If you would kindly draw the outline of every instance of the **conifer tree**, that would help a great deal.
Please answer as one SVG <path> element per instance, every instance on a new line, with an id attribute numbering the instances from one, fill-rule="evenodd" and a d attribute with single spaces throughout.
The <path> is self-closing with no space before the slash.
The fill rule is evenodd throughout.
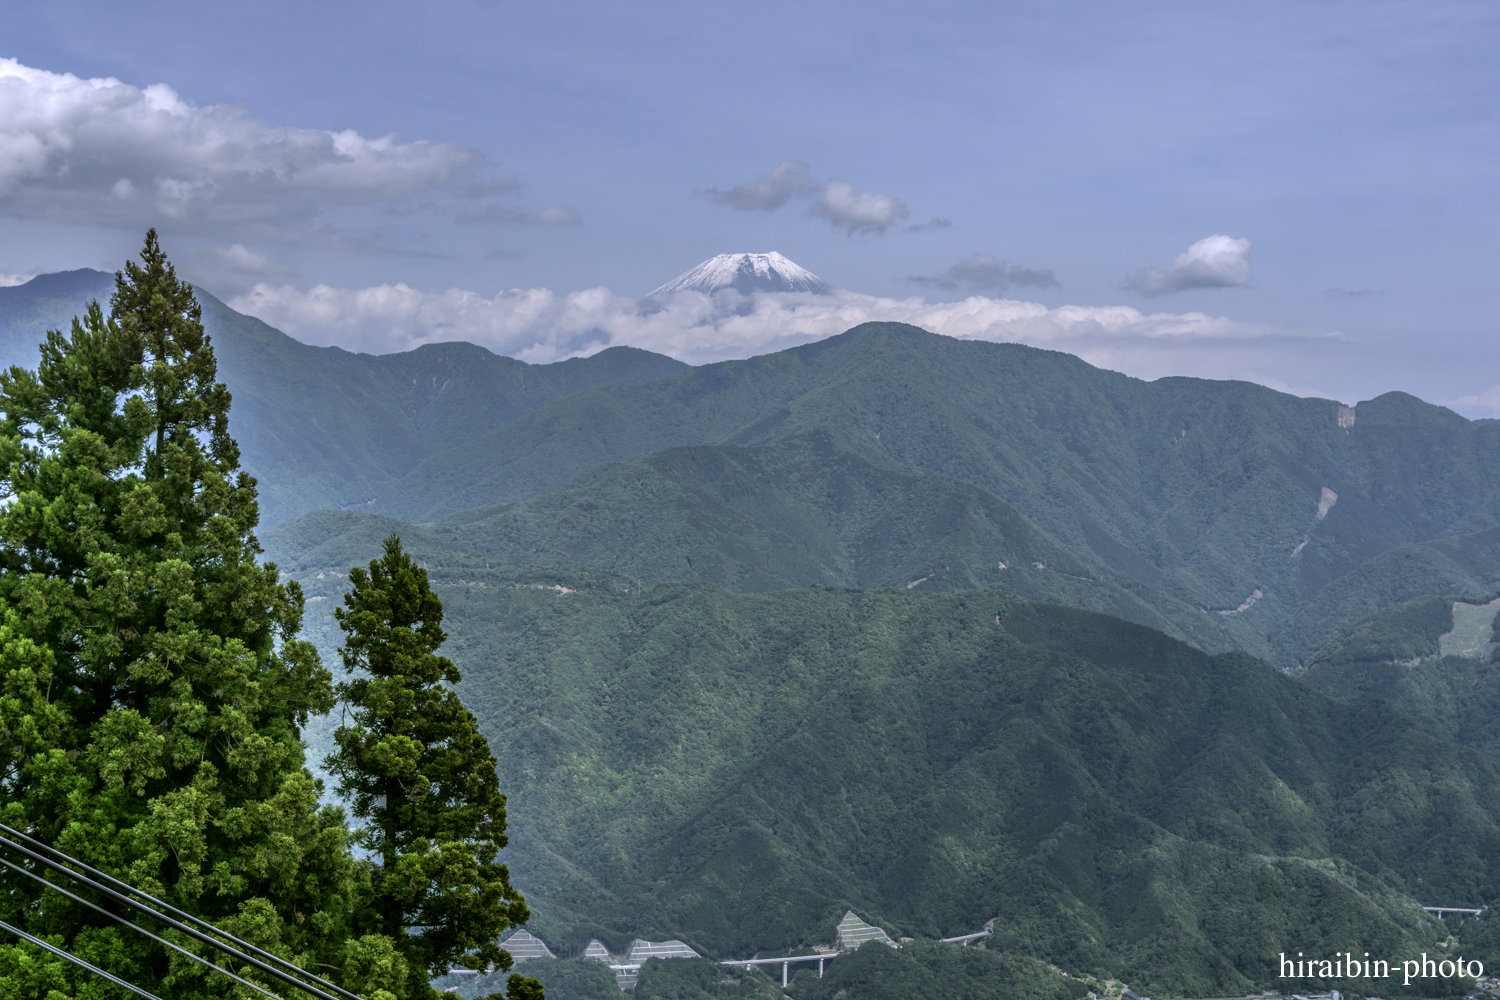
<path id="1" fill-rule="evenodd" d="M 310 643 L 296 639 L 304 602 L 295 582 L 280 583 L 275 565 L 258 563 L 256 481 L 243 471 L 228 426 L 230 394 L 218 380 L 214 355 L 191 287 L 179 280 L 151 231 L 139 259 L 118 274 L 108 319 L 94 302 L 67 335 L 49 330 L 36 372 L 12 367 L 0 380 L 0 630 L 0 820 L 290 959 L 359 970 L 351 981 L 380 966 L 380 941 L 350 941 L 346 920 L 355 871 L 340 810 L 319 807 L 317 784 L 304 765 L 299 728 L 334 704 L 331 679 Z M 230 992 L 228 980 L 6 869 L 0 899 L 3 919 L 49 939 L 163 997 L 213 996 Z M 27 945 L 0 945 L 0 969 L 31 969 L 19 981 L 71 995 L 74 971 Z M 376 971 L 358 983 L 371 991 L 400 977 Z M 85 996 L 98 989 L 77 980 Z"/>
<path id="2" fill-rule="evenodd" d="M 370 857 L 370 870 L 356 925 L 361 931 L 389 936 L 412 970 L 408 997 L 428 997 L 435 993 L 415 972 L 440 975 L 453 966 L 511 968 L 511 958 L 496 942 L 502 930 L 528 920 L 528 906 L 495 856 L 505 845 L 505 798 L 499 791 L 495 760 L 475 721 L 451 687 L 462 679 L 454 663 L 436 652 L 445 640 L 442 602 L 430 588 L 427 574 L 403 552 L 398 536 L 386 539 L 382 557 L 350 572 L 351 589 L 334 615 L 346 634 L 340 655 L 352 678 L 338 686 L 352 720 L 334 733 L 337 749 L 326 762 L 355 817 L 367 821 L 355 836 Z M 506 992 L 514 1000 L 542 1000 L 538 981 L 512 974 Z"/>

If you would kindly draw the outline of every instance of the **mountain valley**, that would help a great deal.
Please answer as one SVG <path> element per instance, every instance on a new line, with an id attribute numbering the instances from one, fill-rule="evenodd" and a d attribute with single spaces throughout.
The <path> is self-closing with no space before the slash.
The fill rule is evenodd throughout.
<path id="1" fill-rule="evenodd" d="M 1282 949 L 1324 954 L 1356 944 L 1391 955 L 1492 944 L 1487 920 L 1450 927 L 1420 906 L 1488 906 L 1500 893 L 1500 676 L 1492 614 L 1500 587 L 1500 422 L 1475 422 L 1397 391 L 1351 406 L 1246 384 L 1171 377 L 1145 383 L 1054 351 L 941 337 L 904 324 L 872 323 L 790 351 L 696 367 L 630 347 L 534 366 L 461 342 L 378 356 L 305 345 L 199 291 L 246 468 L 260 480 L 262 545 L 308 597 L 303 631 L 333 668 L 341 635 L 332 617 L 352 566 L 368 563 L 391 533 L 426 567 L 445 606 L 446 652 L 464 672 L 459 691 L 495 751 L 511 820 L 507 862 L 533 908 L 532 930 L 562 954 L 597 938 L 618 951 L 633 938 L 679 938 L 714 958 L 810 947 L 849 909 L 898 937 L 937 938 L 993 925 L 994 974 L 1040 1000 L 1077 1000 L 1070 986 L 1032 974 L 1048 966 L 1169 996 L 1220 996 L 1280 987 L 1272 959 Z M 0 290 L 0 354 L 7 364 L 34 364 L 40 324 L 58 327 L 112 287 L 109 274 L 76 270 Z M 704 294 L 779 294 L 734 287 L 743 270 L 706 264 Z M 305 730 L 312 766 L 329 753 L 334 716 Z M 706 996 L 686 963 L 662 996 Z M 790 990 L 793 1000 L 829 992 L 810 979 Z M 912 951 L 935 969 L 951 959 Z"/>

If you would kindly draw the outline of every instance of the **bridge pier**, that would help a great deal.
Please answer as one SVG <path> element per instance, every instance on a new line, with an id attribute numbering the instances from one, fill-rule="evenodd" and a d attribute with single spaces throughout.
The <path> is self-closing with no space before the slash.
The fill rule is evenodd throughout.
<path id="1" fill-rule="evenodd" d="M 794 963 L 802 961 L 818 961 L 819 978 L 823 978 L 826 962 L 837 956 L 832 952 L 823 952 L 810 955 L 792 956 L 758 959 L 724 961 L 719 964 L 748 968 L 754 966 L 782 964 L 782 987 L 788 986 L 790 977 L 789 966 Z"/>

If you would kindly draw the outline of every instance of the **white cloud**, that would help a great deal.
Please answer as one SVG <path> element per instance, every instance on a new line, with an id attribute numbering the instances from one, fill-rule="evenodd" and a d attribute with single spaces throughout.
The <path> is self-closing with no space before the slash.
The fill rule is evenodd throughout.
<path id="1" fill-rule="evenodd" d="M 925 223 L 916 224 L 906 227 L 906 231 L 913 233 L 951 228 L 953 224 L 952 220 L 942 217 L 935 216 Z"/>
<path id="2" fill-rule="evenodd" d="M 22 274 L 0 271 L 0 287 L 13 287 L 25 284 L 35 277 L 38 272 L 34 272 Z"/>
<path id="3" fill-rule="evenodd" d="M 810 165 L 804 162 L 787 160 L 782 162 L 767 175 L 760 176 L 747 183 L 725 191 L 713 187 L 700 192 L 711 200 L 743 211 L 773 211 L 794 197 L 809 197 L 817 192 L 819 185 L 810 175 Z"/>
<path id="4" fill-rule="evenodd" d="M 211 254 L 235 272 L 255 276 L 266 276 L 289 275 L 293 273 L 289 267 L 272 261 L 263 255 L 251 251 L 241 244 L 235 244 L 226 248 L 215 248 Z"/>
<path id="5" fill-rule="evenodd" d="M 748 357 L 823 339 L 867 321 L 900 321 L 960 339 L 1024 343 L 1073 353 L 1098 366 L 1146 378 L 1174 375 L 1244 379 L 1303 394 L 1331 395 L 1306 385 L 1302 359 L 1348 346 L 1338 334 L 1248 324 L 1200 313 L 1144 313 L 1130 306 L 1048 306 L 1024 301 L 973 296 L 958 302 L 930 303 L 921 298 L 893 299 L 842 291 L 823 295 L 784 293 L 746 297 L 729 290 L 715 294 L 679 293 L 649 307 L 600 287 L 561 296 L 547 289 L 506 290 L 490 298 L 458 289 L 430 293 L 401 284 L 351 290 L 320 286 L 307 290 L 262 283 L 229 303 L 306 342 L 377 353 L 407 350 L 425 343 L 465 340 L 538 364 L 591 353 L 609 346 L 630 345 L 667 354 L 694 364 Z"/>
<path id="6" fill-rule="evenodd" d="M 977 252 L 969 258 L 950 267 L 941 275 L 911 275 L 907 280 L 917 284 L 953 290 L 962 285 L 972 290 L 1003 291 L 1015 286 L 1031 286 L 1040 288 L 1060 287 L 1051 270 L 1038 270 L 1010 264 L 990 254 Z"/>
<path id="7" fill-rule="evenodd" d="M 794 198 L 813 199 L 806 212 L 807 216 L 824 219 L 848 235 L 882 234 L 889 228 L 910 215 L 909 207 L 893 196 L 864 191 L 851 182 L 835 177 L 820 185 L 811 175 L 809 163 L 788 160 L 782 162 L 770 173 L 728 190 L 712 188 L 695 192 L 721 204 L 745 211 L 774 211 Z M 930 222 L 907 227 L 908 231 L 917 232 L 952 227 L 951 220 L 935 216 Z"/>
<path id="8" fill-rule="evenodd" d="M 559 206 L 551 206 L 533 213 L 532 221 L 537 224 L 564 226 L 568 226 L 581 224 L 581 217 L 571 209 Z"/>
<path id="9" fill-rule="evenodd" d="M 1196 242 L 1169 264 L 1143 268 L 1126 277 L 1125 286 L 1149 297 L 1191 289 L 1233 287 L 1247 285 L 1251 277 L 1249 255 L 1252 245 L 1250 240 L 1232 238 L 1225 235 L 1212 235 Z"/>
<path id="10" fill-rule="evenodd" d="M 1461 396 L 1444 402 L 1445 405 L 1472 418 L 1479 417 L 1500 418 L 1500 383 L 1476 395 Z"/>
<path id="11" fill-rule="evenodd" d="M 461 224 L 507 224 L 573 226 L 581 224 L 582 218 L 572 209 L 559 206 L 550 206 L 537 211 L 531 211 L 499 206 L 485 206 L 458 214 L 454 221 Z"/>
<path id="12" fill-rule="evenodd" d="M 85 79 L 28 67 L 13 59 L 0 59 L 0 215 L 113 225 L 138 229 L 165 218 L 179 231 L 220 234 L 258 228 L 268 233 L 315 226 L 318 213 L 329 207 L 378 204 L 433 190 L 480 161 L 477 151 L 453 144 L 397 143 L 392 136 L 370 139 L 350 130 L 336 132 L 264 126 L 240 106 L 192 106 L 164 83 L 141 88 L 110 78 Z"/>
<path id="13" fill-rule="evenodd" d="M 906 205 L 893 196 L 863 191 L 851 182 L 833 177 L 824 186 L 821 197 L 808 208 L 809 214 L 826 219 L 836 228 L 849 235 L 874 233 L 881 234 L 892 225 L 909 216 L 910 212 Z"/>

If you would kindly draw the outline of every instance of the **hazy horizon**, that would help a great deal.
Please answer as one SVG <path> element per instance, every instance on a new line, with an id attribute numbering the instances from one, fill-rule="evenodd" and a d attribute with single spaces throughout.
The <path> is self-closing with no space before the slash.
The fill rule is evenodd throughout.
<path id="1" fill-rule="evenodd" d="M 1399 388 L 1474 416 L 1500 416 L 1500 349 L 1487 281 L 1496 223 L 1495 8 L 1481 3 L 1333 5 L 1211 10 L 1195 4 L 899 7 L 703 9 L 675 3 L 626 10 L 586 3 L 537 9 L 455 0 L 411 18 L 404 7 L 375 4 L 359 19 L 277 3 L 251 11 L 158 4 L 138 12 L 72 1 L 16 12 L 0 67 L 0 107 L 11 126 L 0 142 L 0 280 L 83 266 L 116 269 L 153 224 L 186 277 L 304 339 L 380 351 L 437 339 L 464 339 L 535 361 L 626 342 L 704 360 L 835 332 L 841 311 L 1058 348 L 1130 374 L 1242 378 L 1289 391 L 1352 400 Z M 840 289 L 841 303 L 696 308 L 647 322 L 634 313 L 634 299 L 718 253 L 779 251 Z"/>

